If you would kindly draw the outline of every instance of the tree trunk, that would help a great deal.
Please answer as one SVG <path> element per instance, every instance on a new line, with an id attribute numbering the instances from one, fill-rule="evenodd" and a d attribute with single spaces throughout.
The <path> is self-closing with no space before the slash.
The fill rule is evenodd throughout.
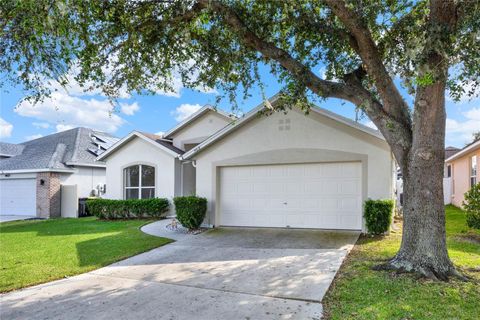
<path id="1" fill-rule="evenodd" d="M 409 169 L 408 174 L 404 176 L 404 221 L 402 242 L 400 249 L 396 255 L 389 263 L 389 267 L 401 271 L 416 272 L 433 279 L 440 280 L 447 280 L 450 275 L 456 275 L 455 269 L 449 258 L 446 245 L 445 214 L 443 199 L 443 186 L 441 173 L 443 172 L 443 162 L 439 159 L 429 161 L 409 159 L 407 165 Z M 420 161 L 426 165 L 419 164 Z"/>
<path id="2" fill-rule="evenodd" d="M 402 241 L 400 249 L 396 255 L 386 266 L 386 268 L 419 273 L 427 277 L 438 280 L 447 280 L 450 275 L 460 276 L 449 258 L 446 243 L 445 213 L 443 191 L 445 124 L 446 118 L 445 105 L 446 69 L 438 68 L 435 73 L 436 78 L 433 84 L 418 87 L 415 102 L 415 109 L 413 117 L 413 128 L 412 145 L 407 155 L 400 164 L 402 170 L 404 182 L 404 220 Z"/>

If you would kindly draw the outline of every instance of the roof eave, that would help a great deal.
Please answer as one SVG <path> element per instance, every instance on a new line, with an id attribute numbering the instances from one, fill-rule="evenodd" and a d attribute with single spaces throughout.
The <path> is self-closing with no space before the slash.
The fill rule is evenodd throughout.
<path id="1" fill-rule="evenodd" d="M 88 167 L 94 167 L 105 168 L 106 166 L 106 164 L 104 162 L 100 163 L 94 163 L 76 162 L 67 162 L 64 164 L 71 166 Z"/>
<path id="2" fill-rule="evenodd" d="M 217 141 L 239 126 L 243 124 L 255 116 L 258 112 L 264 108 L 266 108 L 264 103 L 262 102 L 249 112 L 242 118 L 228 125 L 223 129 L 219 131 L 191 150 L 179 157 L 180 160 L 189 160 L 199 152 Z M 343 117 L 325 109 L 315 106 L 310 109 L 320 114 L 333 120 L 335 120 L 348 126 L 364 132 L 383 141 L 387 141 L 379 131 L 371 129 L 361 124 L 354 123 L 347 118 Z M 280 96 L 279 93 L 268 100 L 273 104 L 277 102 Z"/>
<path id="3" fill-rule="evenodd" d="M 143 140 L 164 151 L 170 155 L 174 157 L 178 157 L 180 154 L 156 142 L 137 131 L 133 131 L 125 137 L 121 139 L 111 147 L 108 149 L 106 151 L 96 158 L 97 161 L 101 161 L 108 157 L 108 156 L 116 150 L 120 148 L 125 144 L 129 142 L 132 138 L 137 137 L 141 138 Z"/>
<path id="4" fill-rule="evenodd" d="M 75 170 L 73 169 L 60 169 L 48 168 L 45 168 L 41 169 L 25 169 L 5 170 L 0 170 L 0 174 L 4 174 L 21 173 L 28 173 L 45 172 L 49 172 L 68 173 L 75 173 Z"/>
<path id="5" fill-rule="evenodd" d="M 471 151 L 477 149 L 475 148 L 480 147 L 480 140 L 479 140 L 475 142 L 466 147 L 455 154 L 451 156 L 447 159 L 445 161 L 446 163 L 457 159 L 461 157 L 467 153 Z"/>
<path id="6" fill-rule="evenodd" d="M 162 136 L 166 138 L 172 135 L 180 130 L 201 116 L 209 111 L 213 111 L 219 114 L 228 119 L 232 119 L 231 118 L 228 114 L 223 111 L 219 109 L 216 109 L 209 105 L 205 105 L 200 109 L 178 124 L 172 128 Z"/>

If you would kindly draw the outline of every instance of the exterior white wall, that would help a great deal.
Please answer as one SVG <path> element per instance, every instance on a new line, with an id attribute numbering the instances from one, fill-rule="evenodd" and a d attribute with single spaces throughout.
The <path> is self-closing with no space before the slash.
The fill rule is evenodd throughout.
<path id="1" fill-rule="evenodd" d="M 23 179 L 35 178 L 37 177 L 37 173 L 13 173 L 11 174 L 6 175 L 4 174 L 0 174 L 0 180 Z"/>
<path id="2" fill-rule="evenodd" d="M 182 165 L 182 195 L 185 196 L 195 195 L 196 194 L 195 190 L 196 170 L 194 166 L 193 166 L 191 162 L 183 162 Z"/>
<path id="3" fill-rule="evenodd" d="M 92 190 L 96 189 L 99 184 L 104 185 L 106 182 L 106 169 L 97 167 L 75 167 L 75 173 L 64 173 L 60 175 L 60 181 L 62 185 L 77 185 L 77 189 L 78 197 L 82 198 L 91 196 Z"/>
<path id="4" fill-rule="evenodd" d="M 61 185 L 61 217 L 66 218 L 78 218 L 78 200 L 79 196 L 77 191 L 79 186 L 77 185 Z"/>
<path id="5" fill-rule="evenodd" d="M 213 225 L 218 221 L 218 176 L 219 168 L 223 166 L 240 165 L 287 163 L 303 163 L 349 161 L 362 161 L 362 198 L 382 199 L 393 197 L 393 159 L 387 143 L 378 138 L 313 112 L 308 117 L 296 110 L 291 110 L 286 116 L 282 113 L 276 113 L 268 117 L 264 116 L 255 119 L 196 155 L 196 195 L 206 197 L 208 201 L 207 217 L 205 223 Z"/>
<path id="6" fill-rule="evenodd" d="M 135 138 L 114 152 L 106 158 L 107 169 L 106 172 L 106 193 L 104 197 L 112 199 L 124 199 L 123 173 L 123 169 L 129 166 L 137 164 L 144 164 L 154 166 L 156 175 L 155 186 L 155 196 L 161 198 L 171 198 L 175 196 L 175 185 L 177 173 L 176 172 L 180 166 L 176 162 L 175 158 L 171 155 L 138 137 Z"/>
<path id="7" fill-rule="evenodd" d="M 231 120 L 227 119 L 223 116 L 213 111 L 209 111 L 197 119 L 169 137 L 173 139 L 173 145 L 178 148 L 185 150 L 184 147 L 185 144 L 199 143 L 203 141 L 207 138 L 227 125 Z"/>

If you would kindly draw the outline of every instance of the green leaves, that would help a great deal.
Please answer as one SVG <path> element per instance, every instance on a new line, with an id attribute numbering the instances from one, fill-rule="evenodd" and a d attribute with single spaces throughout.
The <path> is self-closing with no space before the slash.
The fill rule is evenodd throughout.
<path id="1" fill-rule="evenodd" d="M 478 184 L 473 185 L 469 191 L 464 194 L 465 200 L 462 204 L 466 213 L 467 217 L 466 221 L 468 227 L 473 228 L 480 229 L 480 183 L 476 183 Z"/>
<path id="2" fill-rule="evenodd" d="M 382 234 L 388 231 L 392 222 L 393 216 L 394 200 L 370 200 L 365 201 L 364 210 L 364 215 L 368 232 L 375 235 Z"/>
<path id="3" fill-rule="evenodd" d="M 80 69 L 79 84 L 94 83 L 114 100 L 119 94 L 119 88 L 124 87 L 130 92 L 151 93 L 162 91 L 172 91 L 172 76 L 178 76 L 187 88 L 217 87 L 224 97 L 232 99 L 240 92 L 246 97 L 251 89 L 263 85 L 257 68 L 266 68 L 278 79 L 288 93 L 303 97 L 309 89 L 306 83 L 281 66 L 277 61 L 265 57 L 243 41 L 241 35 L 228 24 L 224 15 L 212 9 L 213 2 L 198 0 L 160 1 L 126 1 L 60 0 L 52 2 L 48 0 L 1 1 L 0 8 L 0 64 L 5 76 L 0 85 L 10 82 L 21 85 L 37 98 L 50 93 L 44 79 L 59 79 L 75 65 Z M 438 48 L 455 68 L 448 83 L 451 95 L 456 98 L 466 94 L 474 95 L 480 83 L 480 1 L 471 1 L 459 7 L 460 19 L 456 30 L 451 34 L 428 27 L 429 1 L 394 0 L 386 2 L 375 0 L 366 2 L 348 1 L 348 5 L 368 28 L 380 51 L 383 62 L 392 75 L 399 76 L 411 94 L 415 93 L 417 85 L 424 86 L 432 82 L 430 75 L 419 76 L 417 69 L 425 58 L 422 51 L 428 41 L 444 34 L 451 37 L 452 48 Z M 287 1 L 263 1 L 217 0 L 222 4 L 233 10 L 249 30 L 264 41 L 284 50 L 314 73 L 322 67 L 329 79 L 340 79 L 360 66 L 361 60 L 353 47 L 346 29 L 340 21 L 322 1 L 309 0 Z M 375 94 L 375 87 L 369 84 L 368 90 Z M 373 84 L 368 76 L 365 83 Z"/>
<path id="4" fill-rule="evenodd" d="M 195 196 L 183 196 L 179 197 L 175 197 L 173 201 L 175 205 L 176 215 L 179 222 L 185 227 L 191 229 L 198 229 L 202 223 L 205 218 L 207 207 L 207 202 L 206 198 L 199 197 Z"/>
<path id="5" fill-rule="evenodd" d="M 423 86 L 424 87 L 432 84 L 436 81 L 435 80 L 433 73 L 429 72 L 426 73 L 420 76 L 417 76 L 415 80 L 415 84 L 419 86 Z"/>
<path id="6" fill-rule="evenodd" d="M 88 199 L 86 202 L 88 213 L 102 219 L 122 219 L 145 218 L 159 218 L 164 217 L 165 213 L 169 210 L 169 203 L 168 199 L 160 198 L 154 198 L 150 199 L 133 199 L 123 200 L 101 199 Z"/>

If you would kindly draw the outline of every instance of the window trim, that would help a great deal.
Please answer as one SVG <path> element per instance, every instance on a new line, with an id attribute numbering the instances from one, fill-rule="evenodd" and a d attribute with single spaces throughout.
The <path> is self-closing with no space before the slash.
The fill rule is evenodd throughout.
<path id="1" fill-rule="evenodd" d="M 153 189 L 153 195 L 152 199 L 156 197 L 157 173 L 157 169 L 155 165 L 146 163 L 134 163 L 127 165 L 122 168 L 123 180 L 123 185 L 122 183 L 123 191 L 123 199 L 126 200 L 127 198 L 127 190 L 137 189 L 138 191 L 138 198 L 136 199 L 145 199 L 143 198 L 142 197 L 142 190 L 145 189 Z M 138 173 L 139 175 L 139 181 L 138 186 L 132 187 L 127 187 L 126 184 L 126 170 L 129 168 L 133 167 L 138 165 L 139 169 Z M 142 166 L 146 166 L 151 167 L 154 169 L 154 185 L 152 186 L 142 186 Z M 147 199 L 149 198 L 144 198 Z"/>
<path id="2" fill-rule="evenodd" d="M 477 155 L 474 155 L 470 157 L 470 161 L 469 176 L 470 187 L 473 187 L 477 182 L 478 164 L 478 162 Z M 474 165 L 475 162 L 475 167 Z"/>

